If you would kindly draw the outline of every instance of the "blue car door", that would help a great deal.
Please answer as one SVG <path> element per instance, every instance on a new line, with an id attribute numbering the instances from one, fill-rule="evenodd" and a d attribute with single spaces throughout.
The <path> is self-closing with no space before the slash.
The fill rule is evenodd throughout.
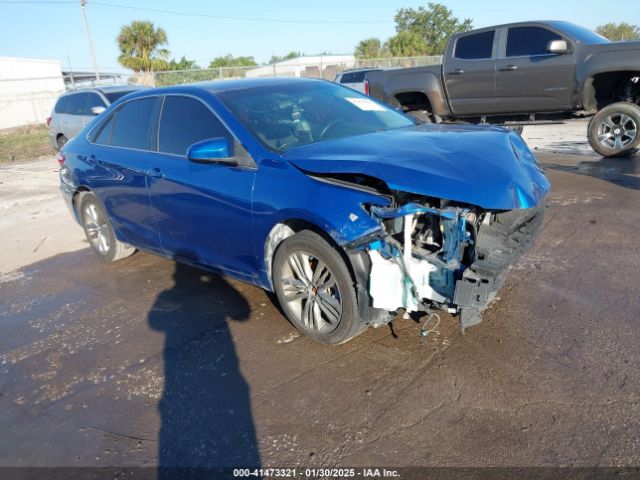
<path id="1" fill-rule="evenodd" d="M 154 156 L 150 170 L 148 188 L 156 225 L 160 235 L 162 247 L 166 253 L 195 263 L 218 268 L 242 277 L 255 277 L 257 273 L 252 224 L 252 192 L 255 175 L 255 168 L 242 167 L 211 163 L 196 163 L 188 160 L 186 154 L 188 147 L 196 142 L 210 138 L 225 137 L 234 145 L 234 137 L 207 105 L 197 98 L 181 95 L 167 95 L 162 105 L 158 130 L 158 151 Z"/>
<path id="2" fill-rule="evenodd" d="M 147 190 L 147 173 L 151 152 L 155 147 L 157 121 L 161 97 L 146 97 L 126 102 L 112 114 L 110 118 L 101 125 L 93 139 L 92 154 L 84 159 L 89 168 L 86 173 L 86 177 L 94 191 L 105 207 L 119 238 L 123 241 L 154 251 L 160 251 L 159 235 L 152 219 L 152 211 Z"/>

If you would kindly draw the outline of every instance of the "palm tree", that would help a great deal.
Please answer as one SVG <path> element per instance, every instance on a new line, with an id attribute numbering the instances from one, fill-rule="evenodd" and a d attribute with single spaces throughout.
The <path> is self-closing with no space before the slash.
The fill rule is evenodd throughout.
<path id="1" fill-rule="evenodd" d="M 168 50 L 160 47 L 167 44 L 167 35 L 163 28 L 156 28 L 152 22 L 148 21 L 134 21 L 129 25 L 123 26 L 117 39 L 121 54 L 118 59 L 120 64 L 137 72 L 149 72 L 155 70 L 167 70 L 169 65 L 166 59 L 169 54 Z"/>

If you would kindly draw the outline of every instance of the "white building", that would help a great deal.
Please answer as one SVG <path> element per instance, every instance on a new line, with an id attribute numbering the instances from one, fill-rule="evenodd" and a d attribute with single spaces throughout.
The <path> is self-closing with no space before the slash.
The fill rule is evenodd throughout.
<path id="1" fill-rule="evenodd" d="M 61 69 L 61 62 L 54 60 L 45 60 L 10 57 L 0 57 L 0 129 L 15 127 L 31 124 L 43 124 L 50 115 L 56 99 L 65 89 Z"/>
<path id="2" fill-rule="evenodd" d="M 246 71 L 246 77 L 251 78 L 275 76 L 314 77 L 320 77 L 332 80 L 337 72 L 346 69 L 355 67 L 355 57 L 352 55 L 318 55 L 316 56 L 303 56 L 280 62 L 271 65 L 254 68 Z"/>

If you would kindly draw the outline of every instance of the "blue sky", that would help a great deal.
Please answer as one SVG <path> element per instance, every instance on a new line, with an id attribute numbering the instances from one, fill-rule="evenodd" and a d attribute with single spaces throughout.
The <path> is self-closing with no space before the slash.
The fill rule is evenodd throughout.
<path id="1" fill-rule="evenodd" d="M 235 55 L 252 55 L 260 62 L 267 61 L 273 53 L 281 55 L 293 50 L 313 54 L 325 51 L 335 53 L 351 53 L 356 43 L 363 38 L 375 36 L 385 39 L 394 33 L 393 15 L 398 8 L 426 5 L 427 1 L 401 0 L 246 0 L 226 1 L 184 0 L 180 2 L 164 0 L 104 0 L 105 3 L 215 15 L 297 20 L 358 22 L 373 21 L 381 23 L 324 24 L 312 23 L 283 23 L 222 19 L 200 16 L 183 16 L 166 13 L 137 11 L 97 5 L 88 0 L 88 14 L 100 69 L 104 71 L 121 70 L 117 62 L 118 51 L 115 39 L 121 26 L 133 20 L 150 20 L 167 31 L 171 55 L 178 58 L 184 55 L 205 67 L 213 57 L 228 53 Z M 9 5 L 0 0 L 0 56 L 59 59 L 66 68 L 68 55 L 74 69 L 90 69 L 91 63 L 79 3 Z M 484 0 L 477 1 L 441 0 L 460 18 L 472 18 L 475 27 L 522 20 L 545 19 L 569 20 L 590 28 L 610 21 L 640 23 L 640 1 L 624 2 L 624 8 L 602 8 L 602 1 L 554 0 L 520 1 Z"/>

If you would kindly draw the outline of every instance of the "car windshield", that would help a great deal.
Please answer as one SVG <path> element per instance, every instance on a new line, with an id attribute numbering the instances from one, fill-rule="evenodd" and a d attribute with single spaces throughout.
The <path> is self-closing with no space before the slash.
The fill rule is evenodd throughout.
<path id="1" fill-rule="evenodd" d="M 112 103 L 113 103 L 120 98 L 126 95 L 135 91 L 135 90 L 131 89 L 133 90 L 121 90 L 109 92 L 104 93 L 104 94 L 111 104 Z"/>
<path id="2" fill-rule="evenodd" d="M 290 83 L 219 92 L 217 96 L 234 115 L 264 144 L 269 148 L 280 152 L 326 140 L 361 135 L 378 131 L 401 128 L 414 125 L 412 120 L 400 113 L 350 89 L 329 82 L 307 81 L 298 83 Z"/>
<path id="3" fill-rule="evenodd" d="M 604 37 L 584 27 L 568 22 L 561 21 L 557 22 L 554 22 L 555 26 L 568 34 L 578 41 L 587 44 L 597 44 L 610 43 L 610 41 Z"/>

